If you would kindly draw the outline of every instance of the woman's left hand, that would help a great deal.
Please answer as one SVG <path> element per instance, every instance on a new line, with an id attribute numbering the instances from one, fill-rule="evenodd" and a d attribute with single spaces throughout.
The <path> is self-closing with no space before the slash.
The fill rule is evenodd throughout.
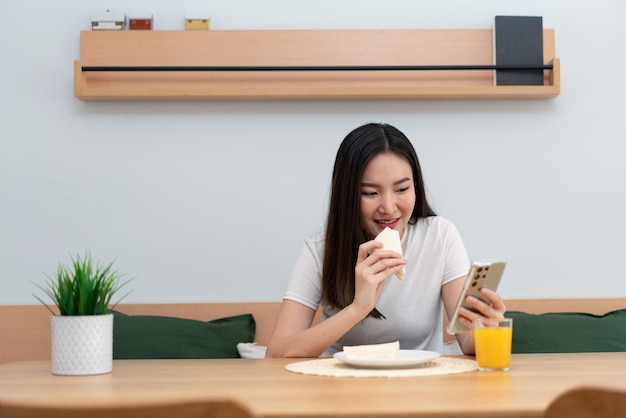
<path id="1" fill-rule="evenodd" d="M 485 298 L 489 300 L 490 304 L 484 302 L 473 296 L 467 296 L 466 299 L 467 304 L 473 307 L 477 311 L 475 312 L 466 308 L 461 308 L 459 312 L 461 322 L 462 322 L 471 329 L 473 328 L 472 321 L 477 318 L 484 317 L 495 322 L 500 322 L 503 318 L 506 311 L 506 307 L 501 297 L 493 290 L 486 288 L 481 288 L 480 292 Z"/>

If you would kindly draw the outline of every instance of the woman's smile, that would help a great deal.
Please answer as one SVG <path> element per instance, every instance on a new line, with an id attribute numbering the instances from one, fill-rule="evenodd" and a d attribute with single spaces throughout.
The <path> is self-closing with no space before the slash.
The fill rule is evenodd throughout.
<path id="1" fill-rule="evenodd" d="M 380 227 L 381 232 L 384 228 L 388 227 L 394 230 L 399 223 L 400 218 L 396 218 L 394 219 L 384 219 L 375 220 L 375 221 Z"/>

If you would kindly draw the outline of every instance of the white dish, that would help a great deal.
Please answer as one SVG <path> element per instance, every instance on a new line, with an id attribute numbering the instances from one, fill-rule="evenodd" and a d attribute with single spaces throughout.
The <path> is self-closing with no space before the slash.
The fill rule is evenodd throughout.
<path id="1" fill-rule="evenodd" d="M 352 366 L 367 368 L 396 368 L 413 366 L 426 363 L 441 356 L 438 352 L 422 350 L 399 350 L 398 356 L 394 358 L 358 357 L 347 357 L 344 352 L 338 352 L 334 354 L 334 358 Z"/>

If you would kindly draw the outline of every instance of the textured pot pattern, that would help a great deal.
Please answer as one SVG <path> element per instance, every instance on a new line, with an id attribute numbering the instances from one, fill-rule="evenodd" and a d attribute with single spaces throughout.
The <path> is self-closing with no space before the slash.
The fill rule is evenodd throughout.
<path id="1" fill-rule="evenodd" d="M 91 375 L 108 373 L 112 371 L 113 332 L 113 314 L 82 316 L 51 316 L 51 341 L 52 373 L 58 375 Z"/>

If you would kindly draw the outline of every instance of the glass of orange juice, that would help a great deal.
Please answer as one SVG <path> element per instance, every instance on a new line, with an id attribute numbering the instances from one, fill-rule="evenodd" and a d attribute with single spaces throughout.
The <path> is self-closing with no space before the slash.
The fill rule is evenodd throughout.
<path id="1" fill-rule="evenodd" d="M 475 344 L 476 360 L 480 371 L 508 371 L 510 367 L 511 355 L 513 319 L 508 318 L 498 321 L 491 320 L 487 318 L 478 318 L 473 321 L 473 329 Z"/>

